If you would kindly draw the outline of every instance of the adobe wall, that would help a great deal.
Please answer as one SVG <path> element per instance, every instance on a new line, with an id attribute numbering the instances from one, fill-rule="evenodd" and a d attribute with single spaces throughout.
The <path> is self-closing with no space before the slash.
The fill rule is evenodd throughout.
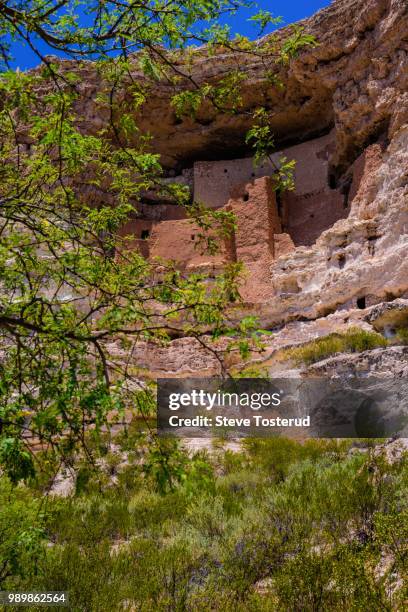
<path id="1" fill-rule="evenodd" d="M 231 195 L 231 190 L 241 184 L 247 183 L 253 179 L 271 174 L 271 169 L 269 164 L 254 168 L 252 158 L 243 158 L 239 159 L 210 162 L 203 161 L 194 163 L 194 187 L 193 196 L 195 201 L 203 203 L 208 207 L 213 208 L 219 208 L 226 205 Z"/>
<path id="2" fill-rule="evenodd" d="M 329 134 L 283 150 L 273 155 L 272 160 L 277 166 L 282 155 L 296 162 L 294 176 L 295 188 L 293 192 L 286 192 L 278 203 L 282 226 L 277 234 L 283 230 L 290 235 L 295 245 L 312 245 L 321 234 L 338 220 L 349 215 L 348 200 L 341 189 L 332 189 L 329 184 L 329 158 L 334 149 L 334 130 Z M 223 207 L 236 187 L 257 178 L 274 173 L 270 162 L 255 168 L 251 157 L 241 159 L 210 162 L 195 162 L 194 167 L 194 198 L 213 208 Z M 243 208 L 241 214 L 246 214 Z M 251 214 L 257 214 L 253 210 Z"/>
<path id="3" fill-rule="evenodd" d="M 270 177 L 263 177 L 236 188 L 224 209 L 233 212 L 236 218 L 236 228 L 232 236 L 225 239 L 218 238 L 219 251 L 213 255 L 206 252 L 205 243 L 200 243 L 201 229 L 189 219 L 167 220 L 156 223 L 138 220 L 129 223 L 126 228 L 128 232 L 133 229 L 139 238 L 142 230 L 149 228 L 151 233 L 146 241 L 142 241 L 147 249 L 149 258 L 171 259 L 178 263 L 180 269 L 188 271 L 204 271 L 208 273 L 219 271 L 227 262 L 240 261 L 244 263 L 248 273 L 242 288 L 244 298 L 256 301 L 267 291 L 269 285 L 265 273 L 276 256 L 287 253 L 295 247 L 288 234 L 283 234 L 276 201 L 276 195 Z"/>
<path id="4" fill-rule="evenodd" d="M 286 192 L 277 199 L 270 176 L 273 170 L 271 162 L 254 169 L 252 158 L 194 163 L 193 175 L 194 199 L 214 208 L 226 207 L 235 213 L 237 220 L 237 230 L 233 240 L 222 246 L 223 252 L 212 259 L 208 254 L 201 254 L 197 246 L 199 230 L 186 219 L 186 209 L 171 203 L 142 204 L 142 217 L 129 221 L 121 232 L 134 235 L 136 246 L 150 257 L 173 258 L 184 268 L 209 265 L 221 266 L 223 261 L 238 260 L 247 263 L 258 261 L 267 256 L 274 259 L 291 250 L 294 245 L 312 245 L 321 234 L 338 220 L 348 216 L 351 199 L 343 186 L 331 189 L 329 177 L 329 159 L 334 147 L 334 131 L 326 135 L 286 149 L 273 155 L 272 159 L 277 165 L 282 156 L 296 161 L 294 176 L 295 188 L 293 192 Z M 146 244 L 140 242 L 143 230 L 148 230 L 149 238 Z M 356 178 L 350 190 L 355 193 Z"/>
<path id="5" fill-rule="evenodd" d="M 285 231 L 289 233 L 296 246 L 304 245 L 310 247 L 322 233 L 340 219 L 348 216 L 349 209 L 345 204 L 345 196 L 338 190 L 331 190 L 327 187 L 324 189 L 316 190 L 300 195 L 291 192 L 287 192 L 282 195 L 282 203 L 283 223 Z"/>
<path id="6" fill-rule="evenodd" d="M 148 242 L 150 259 L 157 257 L 164 260 L 171 259 L 178 263 L 180 269 L 188 271 L 219 272 L 227 262 L 240 261 L 245 264 L 245 272 L 240 291 L 244 301 L 254 303 L 263 301 L 270 292 L 271 285 L 268 273 L 274 259 L 280 255 L 287 254 L 295 248 L 290 236 L 282 231 L 273 184 L 270 177 L 262 177 L 251 181 L 234 189 L 232 195 L 224 209 L 233 212 L 236 218 L 236 226 L 233 235 L 224 240 L 219 240 L 219 252 L 211 256 L 199 242 L 200 228 L 190 220 L 169 220 L 154 224 Z"/>
<path id="7" fill-rule="evenodd" d="M 126 238 L 126 243 L 125 248 L 134 249 L 140 252 L 144 257 L 149 258 L 149 238 L 151 234 L 153 226 L 153 222 L 149 220 L 137 218 L 139 219 L 130 219 L 123 225 L 119 231 L 119 235 L 124 238 Z"/>
<path id="8" fill-rule="evenodd" d="M 296 163 L 294 175 L 295 187 L 294 191 L 288 191 L 282 194 L 280 205 L 280 210 L 283 228 L 291 237 L 296 246 L 302 245 L 311 246 L 322 233 L 340 219 L 349 216 L 348 198 L 341 188 L 332 188 L 329 183 L 329 158 L 334 149 L 334 130 L 331 133 L 323 137 L 306 142 L 282 151 L 288 159 L 295 159 Z"/>
<path id="9" fill-rule="evenodd" d="M 205 245 L 200 243 L 200 235 L 202 232 L 198 226 L 189 219 L 183 220 L 175 220 L 163 221 L 154 225 L 149 240 L 149 255 L 151 259 L 156 257 L 165 260 L 173 259 L 179 266 L 182 270 L 200 269 L 207 272 L 211 272 L 211 269 L 219 269 L 226 264 L 229 259 L 228 251 L 224 242 L 220 243 L 220 250 L 217 254 L 213 255 L 206 252 Z"/>
<path id="10" fill-rule="evenodd" d="M 274 235 L 282 231 L 277 209 L 276 199 L 271 180 L 268 176 L 252 181 L 234 190 L 226 208 L 234 213 L 236 220 L 236 229 L 234 233 L 235 259 L 239 261 L 248 262 L 256 261 L 266 256 L 274 257 L 275 253 L 274 244 Z"/>
<path id="11" fill-rule="evenodd" d="M 269 271 L 275 258 L 282 254 L 286 254 L 295 248 L 289 234 L 283 234 L 276 199 L 276 195 L 271 177 L 263 177 L 257 179 L 253 179 L 248 183 L 232 190 L 231 197 L 225 209 L 233 212 L 236 219 L 236 227 L 232 241 L 234 252 L 234 260 L 243 262 L 245 266 L 244 278 L 240 288 L 241 296 L 245 302 L 263 302 L 270 293 L 270 284 Z"/>
<path id="12" fill-rule="evenodd" d="M 329 134 L 291 147 L 278 152 L 272 156 L 274 162 L 278 164 L 280 157 L 285 156 L 289 160 L 294 159 L 296 163 L 294 176 L 295 184 L 295 195 L 301 195 L 322 190 L 328 186 L 328 179 L 329 169 L 328 165 L 330 154 L 335 150 L 335 133 L 333 129 Z"/>
<path id="13" fill-rule="evenodd" d="M 274 170 L 273 165 L 269 162 L 255 168 L 252 157 L 247 158 L 209 162 L 202 161 L 194 163 L 194 199 L 212 208 L 223 207 L 231 195 L 231 190 L 238 185 L 249 182 L 253 179 L 272 174 Z M 334 150 L 334 130 L 329 134 L 288 148 L 278 152 L 271 157 L 277 166 L 281 157 L 285 156 L 289 160 L 294 159 L 296 163 L 295 172 L 295 194 L 300 195 L 322 189 L 328 186 L 328 161 L 330 153 Z"/>

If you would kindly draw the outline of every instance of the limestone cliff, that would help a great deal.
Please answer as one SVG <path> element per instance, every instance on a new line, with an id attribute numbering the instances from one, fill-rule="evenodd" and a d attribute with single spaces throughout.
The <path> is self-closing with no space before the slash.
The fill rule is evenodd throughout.
<path id="1" fill-rule="evenodd" d="M 407 121 L 408 105 L 407 78 L 407 50 L 408 8 L 405 0 L 335 0 L 330 6 L 302 23 L 306 32 L 314 35 L 319 42 L 317 48 L 304 50 L 281 74 L 285 86 L 280 92 L 268 80 L 263 62 L 242 54 L 220 53 L 214 57 L 207 57 L 205 49 L 197 51 L 191 70 L 194 80 L 199 83 L 213 81 L 237 67 L 246 72 L 247 78 L 244 84 L 242 113 L 227 117 L 211 107 L 201 109 L 195 122 L 190 119 L 178 120 L 168 100 L 174 93 L 174 87 L 158 83 L 138 116 L 138 125 L 153 136 L 152 148 L 161 154 L 164 165 L 169 168 L 188 166 L 192 160 L 222 159 L 229 151 L 228 157 L 239 157 L 239 151 L 243 151 L 243 138 L 252 120 L 244 111 L 263 105 L 273 110 L 271 126 L 280 144 L 302 142 L 336 126 L 336 148 L 331 159 L 332 166 L 337 171 L 349 166 L 367 145 L 381 133 L 386 133 L 389 141 Z M 97 91 L 100 80 L 92 63 L 86 63 L 80 70 L 85 106 L 79 104 L 84 130 L 97 131 L 107 119 L 91 105 L 89 94 Z M 135 63 L 132 78 L 143 78 Z M 72 68 L 72 62 L 64 62 L 67 70 Z"/>

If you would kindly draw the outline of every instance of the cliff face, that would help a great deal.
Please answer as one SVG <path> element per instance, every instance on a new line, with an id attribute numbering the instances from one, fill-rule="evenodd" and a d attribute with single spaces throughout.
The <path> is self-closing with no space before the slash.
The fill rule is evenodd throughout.
<path id="1" fill-rule="evenodd" d="M 164 165 L 170 168 L 190 165 L 191 160 L 221 159 L 229 152 L 228 157 L 238 157 L 243 145 L 243 138 L 251 120 L 245 112 L 261 105 L 273 110 L 271 126 L 279 143 L 300 142 L 336 127 L 336 148 L 331 161 L 334 169 L 347 167 L 367 144 L 380 133 L 386 132 L 390 140 L 407 120 L 408 106 L 407 77 L 407 44 L 408 8 L 405 0 L 335 0 L 332 5 L 302 23 L 307 33 L 313 34 L 319 42 L 319 47 L 306 50 L 280 74 L 285 86 L 281 92 L 268 81 L 264 63 L 244 54 L 220 53 L 213 57 L 206 57 L 205 49 L 197 51 L 190 70 L 192 76 L 197 83 L 211 82 L 237 68 L 245 72 L 247 76 L 243 89 L 243 112 L 229 117 L 207 107 L 201 109 L 195 122 L 189 119 L 177 120 L 168 100 L 174 93 L 174 87 L 159 83 L 151 92 L 148 103 L 142 108 L 138 121 L 139 126 L 153 135 L 153 149 L 161 154 Z M 84 128 L 93 131 L 103 125 L 105 118 L 88 103 L 81 110 Z M 81 70 L 83 92 L 88 94 L 98 89 L 98 78 L 92 64 L 86 64 Z M 132 76 L 136 79 L 143 78 L 135 66 Z M 180 69 L 187 69 L 181 62 Z M 69 70 L 71 63 L 65 62 Z"/>
<path id="2" fill-rule="evenodd" d="M 208 57 L 204 49 L 196 51 L 190 70 L 194 80 L 199 83 L 215 81 L 237 67 L 245 72 L 242 112 L 228 117 L 205 105 L 194 119 L 177 120 L 170 103 L 174 88 L 160 83 L 151 90 L 148 103 L 138 111 L 137 121 L 140 128 L 152 135 L 152 149 L 161 154 L 163 163 L 173 177 L 177 175 L 204 199 L 206 192 L 196 181 L 203 169 L 202 162 L 230 162 L 223 172 L 235 173 L 234 158 L 242 174 L 245 163 L 244 135 L 251 124 L 248 111 L 262 105 L 272 110 L 271 126 L 280 148 L 312 145 L 307 143 L 323 134 L 331 141 L 322 154 L 316 149 L 322 167 L 319 189 L 286 196 L 282 202 L 268 202 L 280 217 L 275 224 L 275 237 L 263 256 L 259 245 L 244 242 L 243 247 L 251 275 L 243 290 L 246 305 L 234 314 L 239 318 L 243 311 L 258 315 L 264 327 L 285 326 L 277 334 L 269 348 L 271 356 L 280 347 L 307 340 L 357 324 L 371 330 L 371 323 L 363 317 L 375 305 L 408 295 L 408 0 L 336 0 L 332 5 L 302 23 L 306 32 L 315 35 L 318 47 L 304 51 L 280 74 L 285 86 L 280 92 L 269 83 L 263 63 L 252 57 L 228 53 Z M 217 370 L 217 363 L 184 338 L 157 352 L 141 344 L 139 356 L 151 370 L 160 373 L 209 373 Z M 84 98 L 77 103 L 82 128 L 88 133 L 99 129 L 106 120 L 90 100 L 98 90 L 98 77 L 91 63 L 80 68 Z M 165 243 L 160 241 L 160 222 L 186 224 L 169 204 L 163 204 L 160 215 L 156 204 L 146 210 L 135 231 L 153 232 L 155 239 L 150 246 L 162 255 Z M 242 194 L 230 192 L 231 201 L 225 201 L 225 182 L 211 198 L 214 202 L 240 210 L 248 195 L 260 191 L 259 173 L 236 182 Z M 298 162 L 297 172 L 313 180 L 307 156 Z M 143 79 L 135 65 L 133 79 Z M 259 241 L 269 241 L 261 235 L 265 228 L 261 223 Z M 183 248 L 184 261 L 189 248 L 187 242 Z M 192 267 L 209 263 L 198 259 Z M 402 351 L 400 357 L 406 360 L 406 352 Z"/>

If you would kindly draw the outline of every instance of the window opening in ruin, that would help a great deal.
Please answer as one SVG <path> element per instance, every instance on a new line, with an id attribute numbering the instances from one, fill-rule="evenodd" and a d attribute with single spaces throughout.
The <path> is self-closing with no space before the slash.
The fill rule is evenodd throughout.
<path id="1" fill-rule="evenodd" d="M 224 171 L 224 173 L 228 173 L 228 169 L 225 168 Z"/>
<path id="2" fill-rule="evenodd" d="M 345 265 L 346 261 L 346 256 L 344 254 L 340 254 L 338 258 L 338 264 L 340 269 L 343 269 Z"/>
<path id="3" fill-rule="evenodd" d="M 191 235 L 191 240 L 194 241 L 195 239 L 195 235 L 193 235 L 195 234 Z"/>
<path id="4" fill-rule="evenodd" d="M 357 299 L 357 307 L 360 309 L 365 309 L 366 307 L 366 299 L 364 296 Z"/>
<path id="5" fill-rule="evenodd" d="M 249 199 L 249 195 L 246 191 L 243 197 L 243 201 L 247 202 Z"/>
<path id="6" fill-rule="evenodd" d="M 148 239 L 150 235 L 150 231 L 147 229 L 143 229 L 141 232 L 141 238 L 142 240 L 146 240 Z"/>

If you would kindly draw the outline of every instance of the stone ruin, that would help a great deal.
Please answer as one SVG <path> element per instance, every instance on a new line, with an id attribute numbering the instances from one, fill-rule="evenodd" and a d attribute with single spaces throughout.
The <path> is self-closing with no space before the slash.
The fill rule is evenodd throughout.
<path id="1" fill-rule="evenodd" d="M 255 167 L 252 157 L 214 161 L 196 161 L 192 167 L 166 180 L 188 185 L 193 200 L 213 209 L 221 209 L 234 212 L 236 222 L 236 228 L 233 235 L 221 245 L 216 255 L 208 255 L 200 245 L 200 228 L 188 218 L 184 208 L 175 204 L 160 202 L 151 197 L 150 201 L 141 205 L 141 212 L 125 224 L 120 233 L 131 238 L 130 245 L 147 258 L 174 259 L 184 271 L 204 271 L 210 274 L 220 270 L 226 263 L 239 261 L 245 264 L 247 275 L 242 291 L 245 299 L 252 302 L 262 301 L 270 288 L 270 283 L 265 283 L 263 272 L 278 258 L 291 252 L 298 246 L 311 246 L 321 234 L 338 220 L 347 217 L 350 210 L 350 194 L 353 177 L 344 185 L 335 184 L 330 174 L 329 159 L 334 149 L 334 129 L 328 134 L 274 153 L 271 161 Z M 282 156 L 296 162 L 294 176 L 296 189 L 278 195 L 273 187 L 272 175 Z"/>

